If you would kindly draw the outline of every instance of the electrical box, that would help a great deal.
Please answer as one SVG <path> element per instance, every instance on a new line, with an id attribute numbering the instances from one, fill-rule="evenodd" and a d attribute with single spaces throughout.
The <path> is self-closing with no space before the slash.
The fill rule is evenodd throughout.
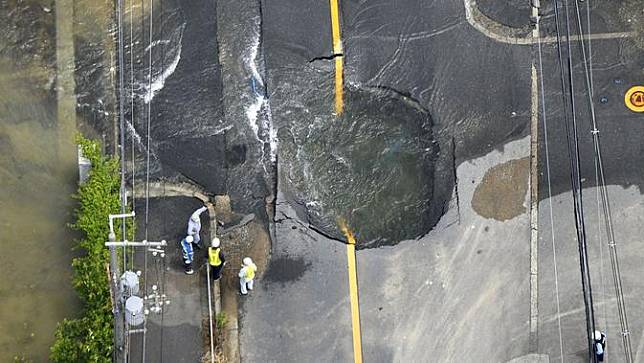
<path id="1" fill-rule="evenodd" d="M 126 297 L 138 294 L 139 292 L 139 280 L 138 276 L 135 272 L 131 271 L 126 271 L 121 277 L 120 284 L 122 294 Z"/>
<path id="2" fill-rule="evenodd" d="M 137 296 L 131 296 L 126 300 L 125 307 L 125 318 L 127 323 L 131 326 L 138 326 L 142 324 L 145 320 L 144 309 L 144 304 L 143 299 Z"/>

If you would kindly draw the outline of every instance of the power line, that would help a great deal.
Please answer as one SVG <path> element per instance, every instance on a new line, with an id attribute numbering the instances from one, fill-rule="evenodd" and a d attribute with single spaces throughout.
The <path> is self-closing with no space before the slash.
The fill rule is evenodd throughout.
<path id="1" fill-rule="evenodd" d="M 575 227 L 577 234 L 580 270 L 585 311 L 589 358 L 593 361 L 597 360 L 593 353 L 592 333 L 594 329 L 594 317 L 590 276 L 588 265 L 587 249 L 583 207 L 583 196 L 581 188 L 580 162 L 574 94 L 574 83 L 572 75 L 572 55 L 570 47 L 570 30 L 568 16 L 568 4 L 565 0 L 566 20 L 566 35 L 568 55 L 567 59 L 568 79 L 568 86 L 566 91 L 566 80 L 563 63 L 559 14 L 559 3 L 555 0 L 554 4 L 557 39 L 557 52 L 560 71 L 560 76 L 566 133 L 568 149 L 568 157 L 570 165 L 570 174 L 574 209 Z M 570 106 L 572 124 L 567 114 L 569 101 Z M 566 99 L 566 92 L 569 96 L 569 100 Z"/>
<path id="2" fill-rule="evenodd" d="M 547 119 L 545 101 L 545 94 L 543 76 L 543 67 L 542 56 L 541 37 L 539 33 L 537 41 L 538 49 L 538 59 L 539 65 L 541 102 L 542 119 L 544 131 L 544 139 L 546 166 L 548 193 L 548 197 L 550 213 L 551 236 L 553 256 L 553 267 L 555 286 L 556 312 L 558 331 L 560 358 L 562 363 L 564 361 L 562 332 L 561 321 L 560 305 L 559 286 L 557 266 L 556 248 L 554 228 L 554 221 L 552 197 L 551 176 L 551 172 L 548 141 L 548 134 Z M 539 24 L 537 23 L 537 28 Z"/>
<path id="3" fill-rule="evenodd" d="M 161 320 L 160 325 L 161 329 L 160 334 L 160 345 L 161 349 L 160 358 L 160 363 L 163 363 L 163 346 L 164 334 L 164 314 L 165 310 L 164 308 L 161 312 Z M 166 262 L 164 258 L 162 261 L 162 269 L 163 267 L 162 273 L 161 288 L 162 294 L 166 295 L 165 294 L 166 274 Z M 164 197 L 165 195 L 165 184 L 163 185 L 164 191 Z M 165 221 L 165 214 L 164 216 L 164 223 Z"/>
<path id="4" fill-rule="evenodd" d="M 602 211 L 604 215 L 604 221 L 607 233 L 612 270 L 621 328 L 625 357 L 627 362 L 632 362 L 633 358 L 625 306 L 621 281 L 621 276 L 619 268 L 619 260 L 617 255 L 613 225 L 605 178 L 601 149 L 600 140 L 593 100 L 592 71 L 589 66 L 585 48 L 585 43 L 583 37 L 579 37 L 584 65 L 584 70 L 588 100 L 592 125 L 591 133 L 593 137 L 594 152 L 595 160 L 599 174 L 599 180 L 602 184 L 597 186 L 599 187 L 602 203 Z M 583 33 L 578 2 L 575 0 L 576 19 L 580 35 Z M 587 15 L 589 12 L 589 6 L 587 3 Z M 588 31 L 590 34 L 590 22 L 588 25 Z M 589 38 L 589 48 L 591 43 Z"/>
<path id="5" fill-rule="evenodd" d="M 153 10 L 154 0 L 150 0 L 149 36 L 149 56 L 148 79 L 148 95 L 147 122 L 146 158 L 146 173 L 145 196 L 145 217 L 144 228 L 145 240 L 149 239 L 148 238 L 149 210 L 149 189 L 150 167 L 150 142 L 151 120 L 152 92 L 152 48 L 153 26 Z M 145 296 L 148 296 L 147 266 L 148 264 L 147 250 L 144 253 L 144 286 Z M 146 332 L 147 320 L 144 323 L 142 349 L 142 362 L 145 362 L 146 350 L 146 340 L 147 336 Z"/>
<path id="6" fill-rule="evenodd" d="M 123 4 L 122 0 L 118 0 L 117 6 L 118 46 L 118 92 L 120 139 L 119 151 L 120 161 L 120 205 L 121 215 L 125 215 L 127 200 L 125 182 L 126 168 L 125 137 L 125 120 L 123 100 L 124 96 L 124 46 L 122 18 L 123 12 Z M 117 285 L 114 294 L 114 360 L 121 361 L 123 357 L 124 341 L 123 333 L 127 331 L 128 327 L 124 322 L 123 312 L 120 307 L 121 301 L 120 302 L 121 295 Z M 117 283 L 119 275 L 119 267 L 117 251 L 116 247 L 110 247 L 110 264 L 112 275 L 112 280 Z M 121 226 L 122 239 L 126 240 L 126 223 L 123 218 Z M 127 254 L 126 247 L 123 245 L 123 269 L 127 268 L 126 258 Z M 115 238 L 111 218 L 110 219 L 110 239 Z"/>
<path id="7" fill-rule="evenodd" d="M 157 276 L 157 285 L 159 285 L 162 296 L 165 296 L 166 269 L 166 268 L 165 259 L 162 259 L 162 277 L 160 285 L 158 275 Z M 161 312 L 160 337 L 160 342 L 159 346 L 161 347 L 160 358 L 160 363 L 163 363 L 163 356 L 164 324 L 164 316 L 165 308 Z M 166 52 L 166 43 L 162 42 L 161 74 L 163 74 L 165 68 Z M 160 32 L 161 38 L 163 38 L 164 32 L 164 26 L 165 22 L 162 21 L 160 27 Z M 164 16 L 163 1 L 160 1 L 160 9 L 161 19 Z M 165 183 L 163 187 L 165 189 Z"/>
<path id="8" fill-rule="evenodd" d="M 578 240 L 580 256 L 580 265 L 582 276 L 582 291 L 584 295 L 584 301 L 587 312 L 587 335 L 589 347 L 589 355 L 594 362 L 597 358 L 594 354 L 594 337 L 595 325 L 592 288 L 590 269 L 589 264 L 584 212 L 583 201 L 583 192 L 581 183 L 581 162 L 580 158 L 578 130 L 576 114 L 572 51 L 570 40 L 571 37 L 569 16 L 569 1 L 565 0 L 565 13 L 566 33 L 568 60 L 569 94 L 571 105 L 574 147 L 576 162 L 577 191 L 578 195 L 577 200 L 578 216 L 581 227 L 580 234 L 580 239 Z"/>
<path id="9" fill-rule="evenodd" d="M 130 117 L 131 161 L 131 181 L 132 189 L 131 200 L 132 210 L 135 214 L 136 206 L 135 187 L 136 183 L 135 160 L 135 115 L 134 92 L 134 31 L 133 2 L 130 0 L 129 8 L 130 22 L 130 45 L 129 49 L 130 55 Z M 125 353 L 125 362 L 129 361 L 131 349 L 131 336 L 128 323 L 126 321 L 126 337 L 125 342 L 126 346 Z M 134 270 L 134 256 L 135 248 L 130 246 L 130 252 L 129 256 L 130 262 L 130 270 Z M 127 255 L 126 251 L 128 247 L 124 247 L 124 255 Z M 126 263 L 124 270 L 128 269 Z M 118 31 L 122 32 L 122 28 Z"/>

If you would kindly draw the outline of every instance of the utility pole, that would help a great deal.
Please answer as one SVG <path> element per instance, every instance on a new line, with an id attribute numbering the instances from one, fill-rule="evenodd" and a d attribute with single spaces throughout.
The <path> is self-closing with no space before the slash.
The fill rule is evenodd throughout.
<path id="1" fill-rule="evenodd" d="M 114 229 L 114 219 L 122 219 L 123 225 L 125 224 L 125 219 L 135 217 L 135 211 L 130 213 L 114 214 L 109 214 L 109 225 L 110 231 L 108 237 L 108 241 L 104 245 L 110 249 L 110 267 L 111 289 L 114 300 L 113 308 L 114 320 L 114 361 L 117 363 L 122 363 L 126 362 L 125 341 L 125 336 L 132 332 L 127 332 L 124 313 L 125 307 L 125 303 L 123 287 L 121 283 L 121 276 L 117 251 L 117 247 L 122 247 L 125 253 L 126 247 L 150 247 L 154 248 L 167 246 L 167 242 L 163 240 L 159 242 L 143 241 L 116 241 L 116 235 Z M 159 312 L 162 305 L 170 302 L 161 300 L 166 298 L 164 295 L 158 295 L 155 288 L 155 292 L 149 297 L 144 297 L 147 299 L 154 298 L 154 312 Z M 153 250 L 154 255 L 160 252 L 162 257 L 166 256 L 163 250 Z M 126 271 L 128 266 L 123 266 Z M 145 253 L 149 252 L 146 249 Z"/>
<path id="2" fill-rule="evenodd" d="M 114 332 L 114 343 L 115 351 L 114 361 L 117 363 L 124 362 L 123 347 L 123 328 L 124 330 L 123 321 L 123 317 L 120 305 L 121 298 L 120 294 L 120 290 L 118 287 L 118 276 L 120 276 L 117 255 L 115 246 L 110 246 L 110 267 L 112 288 L 111 288 L 113 296 Z M 115 242 L 115 233 L 109 233 L 109 242 Z"/>
<path id="3" fill-rule="evenodd" d="M 112 290 L 114 301 L 113 307 L 114 321 L 114 339 L 115 355 L 114 360 L 116 363 L 125 362 L 124 349 L 124 321 L 123 312 L 121 308 L 121 301 L 122 299 L 119 284 L 120 270 L 118 261 L 118 257 L 116 249 L 116 245 L 110 245 L 116 242 L 116 235 L 114 229 L 114 219 L 123 219 L 123 227 L 125 224 L 125 218 L 134 217 L 136 213 L 132 212 L 133 213 L 111 214 L 109 216 L 109 225 L 110 231 L 108 237 L 109 241 L 106 245 L 110 243 L 109 247 L 110 251 L 110 270 L 111 274 Z"/>

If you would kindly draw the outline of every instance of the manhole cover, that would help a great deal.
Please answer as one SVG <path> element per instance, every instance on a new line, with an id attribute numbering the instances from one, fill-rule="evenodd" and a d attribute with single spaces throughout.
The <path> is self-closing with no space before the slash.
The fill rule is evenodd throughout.
<path id="1" fill-rule="evenodd" d="M 625 103 L 627 107 L 631 110 L 635 112 L 644 112 L 644 86 L 634 86 L 627 91 L 625 95 Z"/>

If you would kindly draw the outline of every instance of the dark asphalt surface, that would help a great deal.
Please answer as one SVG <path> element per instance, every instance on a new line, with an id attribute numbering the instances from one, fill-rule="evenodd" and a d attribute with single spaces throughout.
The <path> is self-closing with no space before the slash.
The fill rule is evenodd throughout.
<path id="1" fill-rule="evenodd" d="M 179 31 L 179 37 L 175 36 L 164 53 L 163 45 L 159 45 L 162 51 L 157 57 L 157 67 L 167 69 L 180 51 L 180 59 L 172 76 L 167 78 L 164 86 L 154 98 L 152 106 L 155 114 L 152 130 L 152 135 L 163 168 L 170 168 L 215 193 L 225 193 L 225 178 L 221 177 L 220 170 L 225 170 L 225 139 L 220 130 L 225 126 L 221 103 L 222 95 L 221 76 L 219 72 L 216 24 L 216 7 L 214 1 L 198 2 L 181 1 L 174 4 L 170 2 L 165 7 L 169 13 L 170 26 L 160 28 L 158 34 L 167 36 L 170 31 Z M 157 24 L 161 24 L 164 16 L 160 14 Z M 173 48 L 178 48 L 172 53 L 167 51 Z M 163 174 L 171 176 L 171 172 Z"/>
<path id="2" fill-rule="evenodd" d="M 591 43 L 592 53 L 592 72 L 594 92 L 593 99 L 600 136 L 607 183 L 621 185 L 625 187 L 632 185 L 642 186 L 643 179 L 639 166 L 643 148 L 641 140 L 644 130 L 642 116 L 627 109 L 624 104 L 624 95 L 631 86 L 641 83 L 642 75 L 641 61 L 644 57 L 644 51 L 635 47 L 630 39 L 614 39 L 612 40 L 596 40 Z M 570 189 L 570 170 L 568 158 L 559 65 L 555 42 L 543 46 L 544 83 L 546 99 L 546 111 L 551 169 L 558 171 L 551 176 L 553 195 Z M 572 48 L 573 70 L 581 160 L 581 173 L 584 187 L 595 186 L 595 171 L 588 95 L 581 51 L 579 42 L 574 42 Z M 602 26 L 600 22 L 590 20 L 593 33 L 611 32 L 610 28 Z M 563 50 L 565 77 L 568 77 L 567 68 L 567 51 L 564 44 Z M 545 145 L 543 126 L 540 131 L 542 152 Z M 575 22 L 571 20 L 571 33 L 577 34 Z M 539 192 L 542 197 L 546 196 L 543 189 Z M 586 28 L 585 16 L 582 27 Z M 539 185 L 545 186 L 544 179 Z"/>
<path id="3" fill-rule="evenodd" d="M 539 304 L 540 312 L 539 351 L 550 355 L 552 361 L 560 359 L 559 324 L 556 313 L 557 283 L 559 291 L 564 361 L 582 361 L 586 360 L 585 317 L 579 268 L 579 257 L 574 225 L 569 164 L 559 66 L 555 43 L 543 46 L 543 68 L 547 129 L 546 140 L 543 121 L 540 121 L 539 157 L 540 161 L 540 219 Z M 612 208 L 617 246 L 635 361 L 641 361 L 642 314 L 640 297 L 642 292 L 638 279 L 641 274 L 641 247 L 637 236 L 641 235 L 642 184 L 644 179 L 641 169 L 643 117 L 628 110 L 624 104 L 624 94 L 631 86 L 642 83 L 643 75 L 641 65 L 644 60 L 644 52 L 636 47 L 631 39 L 592 40 L 592 74 L 594 90 L 593 99 L 601 143 L 601 149 L 609 198 Z M 575 90 L 576 119 L 578 126 L 584 208 L 596 327 L 607 332 L 609 343 L 606 356 L 609 361 L 624 361 L 619 322 L 609 259 L 606 234 L 598 203 L 597 185 L 588 96 L 580 44 L 574 41 L 572 49 L 573 79 Z M 606 33 L 629 30 L 629 25 L 619 20 L 619 2 L 595 2 L 591 9 L 591 33 Z M 551 222 L 546 155 L 549 159 L 551 175 L 553 226 Z M 551 8 L 547 14 L 545 32 L 553 34 L 554 25 Z M 586 3 L 581 9 L 582 27 L 587 28 Z M 571 21 L 571 31 L 577 35 L 577 23 Z M 564 45 L 564 67 L 567 71 L 567 52 Z M 554 228 L 555 248 L 553 251 L 551 232 Z M 558 272 L 555 280 L 555 255 Z M 575 15 L 574 8 L 570 8 L 571 17 Z M 564 18 L 561 31 L 565 32 Z"/>
<path id="4" fill-rule="evenodd" d="M 511 139 L 526 135 L 529 130 L 529 77 L 530 55 L 528 49 L 495 43 L 469 26 L 465 20 L 463 4 L 458 2 L 444 4 L 408 1 L 402 4 L 393 4 L 383 1 L 360 5 L 354 2 L 344 3 L 343 10 L 344 39 L 347 57 L 346 76 L 349 82 L 364 86 L 382 86 L 409 94 L 428 110 L 435 123 L 434 130 L 443 157 L 449 157 L 447 143 L 454 137 L 456 144 L 456 159 L 460 161 L 482 155 Z"/>
<path id="5" fill-rule="evenodd" d="M 502 162 L 529 157 L 527 137 L 530 131 L 530 70 L 535 48 L 498 43 L 467 24 L 462 2 L 437 3 L 414 0 L 399 2 L 341 2 L 347 111 L 340 121 L 356 122 L 359 107 L 369 108 L 361 122 L 370 127 L 334 134 L 333 96 L 333 69 L 329 3 L 287 0 L 279 2 L 261 1 L 258 10 L 270 111 L 268 120 L 278 139 L 278 201 L 271 262 L 252 294 L 241 303 L 240 334 L 243 361 L 346 361 L 352 359 L 351 332 L 345 246 L 306 227 L 310 223 L 330 237 L 339 238 L 335 217 L 346 217 L 364 244 L 384 233 L 392 246 L 358 251 L 359 287 L 362 301 L 364 354 L 371 361 L 423 360 L 430 356 L 437 361 L 506 361 L 529 353 L 529 220 L 524 212 L 505 223 L 483 218 L 470 210 L 472 191 L 486 171 Z M 156 64 L 169 62 L 181 50 L 180 62 L 152 103 L 156 116 L 153 127 L 154 176 L 193 181 L 215 194 L 234 190 L 233 204 L 255 209 L 269 188 L 257 187 L 264 175 L 228 170 L 265 164 L 255 147 L 257 141 L 266 148 L 266 140 L 242 114 L 224 120 L 226 91 L 218 63 L 217 37 L 234 38 L 235 28 L 218 35 L 215 4 L 167 3 L 167 59 L 155 55 Z M 638 158 L 641 153 L 641 118 L 623 108 L 623 91 L 642 78 L 641 53 L 627 40 L 602 40 L 593 43 L 594 82 L 608 184 L 641 187 Z M 544 44 L 544 74 L 553 192 L 562 198 L 570 191 L 555 47 Z M 338 184 L 336 167 L 357 154 L 363 154 L 360 166 L 386 176 L 388 170 L 367 156 L 386 154 L 396 142 L 352 142 L 374 130 L 379 133 L 417 136 L 413 158 L 427 160 L 405 170 L 381 181 L 369 174 L 346 173 L 362 183 Z M 584 348 L 579 337 L 583 325 L 575 274 L 574 246 L 566 245 L 561 260 L 564 307 L 570 312 L 565 328 L 566 359 L 573 361 Z M 593 186 L 594 175 L 579 53 L 575 53 L 575 75 L 580 129 L 584 186 Z M 182 202 L 179 210 L 163 201 L 156 205 L 159 236 L 179 238 L 188 215 L 197 206 Z M 523 4 L 482 2 L 481 11 L 509 26 L 524 23 Z M 611 21 L 618 7 L 598 4 L 593 13 L 593 32 L 628 30 L 624 24 Z M 551 315 L 540 317 L 539 350 L 555 358 Z M 370 188 L 367 182 L 382 185 L 385 192 L 359 208 L 343 202 Z M 552 313 L 552 281 L 540 276 L 544 314 Z M 381 196 L 409 190 L 417 204 L 397 205 Z M 175 333 L 196 342 L 196 324 L 177 323 Z M 563 223 L 572 215 L 563 198 L 554 211 Z M 544 33 L 552 34 L 552 13 L 544 5 Z M 181 287 L 180 260 L 170 254 L 170 264 Z M 624 267 L 631 285 L 635 279 L 632 258 Z M 542 162 L 539 196 L 543 199 L 547 193 Z M 372 147 L 353 154 L 345 151 L 355 144 Z M 138 134 L 145 136 L 143 119 L 136 120 Z M 240 50 L 225 42 L 224 51 L 234 54 Z M 242 90 L 243 76 L 229 83 Z M 546 233 L 548 218 L 542 214 L 540 226 Z M 540 161 L 544 160 L 544 138 L 540 140 Z M 561 224 L 561 234 L 569 233 L 570 223 Z M 410 179 L 425 187 L 407 188 Z M 546 260 L 539 261 L 544 270 L 553 269 Z M 360 220 L 360 208 L 371 213 Z M 540 247 L 549 252 L 542 235 Z M 404 159 L 391 158 L 397 167 Z M 631 240 L 627 251 L 637 251 Z M 239 197 L 254 199 L 246 205 Z M 641 329 L 637 314 L 634 329 Z M 399 114 L 415 115 L 401 120 Z"/>
<path id="6" fill-rule="evenodd" d="M 329 239 L 325 239 L 293 220 L 286 219 L 283 223 L 277 223 L 270 264 L 264 274 L 255 284 L 255 289 L 246 297 L 240 299 L 240 349 L 242 362 L 282 362 L 315 361 L 327 362 L 344 361 L 353 354 L 351 339 L 351 317 L 349 309 L 348 284 L 346 272 L 346 247 Z M 294 216 L 294 211 L 287 206 L 278 207 L 278 218 L 283 219 L 286 215 Z"/>
<path id="7" fill-rule="evenodd" d="M 469 199 L 462 199 L 460 210 L 467 221 L 460 227 L 449 226 L 460 219 L 453 193 L 457 165 L 492 152 L 494 157 L 474 164 L 473 169 L 467 169 L 461 182 L 468 194 L 486 169 L 507 158 L 522 158 L 528 155 L 506 145 L 513 140 L 523 139 L 529 132 L 531 49 L 493 42 L 467 24 L 462 2 L 434 3 L 409 1 L 393 4 L 385 2 L 340 2 L 345 60 L 345 88 L 349 102 L 355 93 L 369 92 L 380 98 L 393 93 L 429 114 L 435 147 L 433 199 L 441 213 L 451 211 L 441 228 L 419 242 L 409 241 L 397 246 L 358 251 L 359 286 L 363 312 L 363 352 L 370 361 L 423 360 L 430 356 L 437 361 L 480 361 L 487 351 L 493 361 L 508 360 L 528 353 L 528 244 L 516 243 L 529 237 L 525 214 L 506 224 L 483 221 L 469 213 Z M 328 4 L 284 2 L 262 2 L 264 46 L 273 119 L 280 141 L 278 190 L 280 194 L 272 260 L 278 262 L 288 261 L 292 268 L 270 267 L 252 295 L 242 303 L 241 330 L 241 352 L 243 361 L 351 361 L 352 355 L 345 247 L 302 227 L 297 217 L 306 223 L 320 221 L 302 184 L 310 185 L 319 182 L 302 175 L 312 167 L 297 145 L 308 141 L 318 124 L 333 123 L 333 62 L 310 58 L 329 55 L 331 47 Z M 427 233 L 434 224 L 408 219 L 401 221 Z M 326 222 L 324 232 L 339 236 L 331 223 Z M 355 225 L 359 237 L 368 233 L 359 231 L 365 226 Z M 294 17 L 293 9 L 307 9 Z M 498 253 L 508 258 L 499 263 Z M 322 189 L 334 186 L 317 185 Z"/>
<path id="8" fill-rule="evenodd" d="M 225 87 L 223 77 L 233 73 L 240 78 L 248 76 L 236 65 L 228 64 L 228 74 L 222 74 L 220 47 L 218 41 L 220 28 L 228 36 L 230 29 L 218 25 L 217 1 L 204 2 L 164 0 L 154 7 L 152 43 L 149 38 L 149 14 L 138 8 L 134 9 L 134 115 L 130 110 L 129 93 L 132 86 L 130 81 L 129 8 L 124 18 L 126 23 L 125 60 L 126 122 L 133 122 L 135 130 L 134 138 L 136 165 L 136 184 L 145 177 L 149 77 L 148 49 L 152 49 L 152 98 L 150 124 L 151 179 L 162 178 L 196 185 L 210 194 L 230 194 L 238 211 L 246 213 L 262 211 L 264 199 L 270 184 L 263 168 L 263 155 L 255 148 L 257 136 L 245 116 L 245 104 L 227 105 L 223 102 L 228 94 L 236 95 L 240 86 L 228 77 L 226 83 L 232 90 Z M 131 155 L 132 132 L 128 127 L 127 154 Z M 243 110 L 240 114 L 225 112 L 227 106 Z M 244 91 L 250 91 L 248 79 L 244 79 Z M 223 52 L 230 52 L 230 48 L 224 47 Z"/>
<path id="9" fill-rule="evenodd" d="M 146 362 L 199 362 L 204 352 L 201 333 L 202 318 L 208 314 L 206 285 L 204 268 L 200 268 L 206 260 L 206 249 L 195 250 L 194 275 L 185 275 L 183 266 L 179 242 L 185 235 L 188 219 L 192 213 L 203 205 L 196 199 L 184 197 L 151 198 L 149 205 L 148 240 L 152 241 L 167 240 L 165 263 L 167 270 L 163 272 L 163 260 L 148 253 L 147 282 L 145 278 L 143 248 L 139 248 L 135 256 L 135 266 L 142 270 L 141 293 L 152 294 L 152 285 L 158 285 L 160 293 L 165 293 L 171 304 L 163 307 L 163 314 L 150 313 L 148 317 L 146 337 Z M 141 332 L 131 336 L 130 361 L 141 361 L 143 353 L 143 336 Z M 139 199 L 136 204 L 137 222 L 137 240 L 143 240 L 145 236 L 145 200 Z M 209 224 L 208 213 L 204 212 L 201 216 L 202 224 L 201 237 L 203 241 L 209 241 Z"/>
<path id="10" fill-rule="evenodd" d="M 527 274 L 529 263 L 527 219 L 496 225 L 499 234 L 484 238 L 489 226 L 472 222 L 475 233 L 444 227 L 429 234 L 428 241 L 445 240 L 447 245 L 421 245 L 411 242 L 397 246 L 358 252 L 364 353 L 370 361 L 394 361 L 404 358 L 414 360 L 431 355 L 438 361 L 479 361 L 486 354 L 493 361 L 510 360 L 531 352 L 528 342 L 529 300 Z M 433 123 L 432 131 L 439 149 L 434 182 L 451 193 L 453 179 L 446 177 L 455 156 L 457 165 L 494 150 L 509 152 L 503 145 L 529 132 L 531 48 L 495 43 L 466 24 L 461 3 L 427 4 L 408 1 L 402 4 L 342 2 L 341 7 L 347 89 L 389 89 L 408 96 L 429 112 Z M 242 357 L 249 361 L 272 356 L 276 361 L 329 356 L 321 342 L 336 336 L 337 330 L 316 331 L 316 335 L 274 333 L 274 314 L 301 314 L 311 309 L 311 287 L 301 284 L 318 264 L 328 266 L 334 257 L 344 262 L 344 256 L 320 255 L 319 247 L 302 249 L 302 238 L 290 233 L 278 233 L 273 247 L 277 261 L 294 261 L 293 266 L 307 266 L 300 280 L 275 286 L 268 282 L 243 305 Z M 293 28 L 310 35 L 305 41 L 290 34 L 285 42 L 282 38 L 286 16 L 295 5 L 263 3 L 265 39 L 273 120 L 278 127 L 289 126 L 294 118 L 307 117 L 311 109 L 332 108 L 332 64 L 320 60 L 308 65 L 304 62 L 310 55 L 330 47 L 309 43 L 328 28 L 329 18 L 307 18 L 307 26 Z M 597 116 L 602 130 L 608 183 L 628 186 L 642 183 L 637 161 L 641 150 L 639 117 L 623 107 L 623 92 L 641 77 L 641 54 L 627 39 L 594 42 L 594 79 Z M 557 195 L 570 190 L 562 122 L 555 45 L 544 45 L 545 90 L 548 120 L 553 192 Z M 579 292 L 575 244 L 566 244 L 560 252 L 562 305 L 566 321 L 564 327 L 566 361 L 583 360 L 583 306 Z M 552 360 L 558 357 L 552 325 L 553 284 L 548 276 L 553 266 L 548 260 L 548 216 L 541 213 L 540 263 L 539 303 L 544 315 L 539 319 L 538 353 L 549 353 Z M 348 308 L 346 298 L 330 296 L 315 302 L 315 314 L 304 322 L 288 319 L 287 327 L 276 328 L 280 331 L 301 332 L 319 326 L 320 314 L 328 325 L 344 324 Z M 405 271 L 405 267 L 418 268 L 418 259 L 439 270 L 439 256 L 448 256 L 457 286 L 442 285 L 443 293 Z M 298 200 L 290 178 L 297 164 L 289 162 L 291 132 L 280 128 L 280 170 L 286 175 L 278 187 L 288 201 Z M 629 30 L 624 25 L 613 21 L 617 7 L 602 3 L 592 8 L 593 33 Z M 509 3 L 497 5 L 485 1 L 481 10 L 508 25 L 521 25 L 529 15 Z M 460 242 L 477 233 L 472 243 L 491 243 L 492 256 L 512 255 L 512 263 L 471 259 L 477 254 Z M 577 94 L 582 153 L 590 155 L 587 111 L 583 108 L 584 93 Z M 571 210 L 564 199 L 556 199 L 555 213 L 562 237 L 569 235 Z M 588 155 L 583 162 L 584 186 L 593 186 L 594 165 Z M 334 290 L 346 290 L 346 278 L 323 269 L 322 280 L 337 279 Z M 267 272 L 266 280 L 288 280 L 293 271 L 283 268 Z M 543 138 L 540 142 L 540 199 L 545 197 Z M 638 270 L 629 256 L 624 275 L 632 283 Z M 578 53 L 575 62 L 575 81 L 579 90 L 584 86 Z M 320 99 L 312 106 L 301 94 L 314 87 Z M 511 234 L 523 247 L 510 252 L 503 242 Z M 551 34 L 551 9 L 544 5 L 544 32 Z M 429 277 L 426 283 L 443 279 L 421 269 L 420 275 Z M 292 216 L 277 224 L 279 232 L 296 218 Z M 325 14 L 328 10 L 324 4 L 307 12 Z M 275 301 L 271 291 L 295 298 Z M 632 326 L 639 330 L 639 312 L 634 312 Z M 616 321 L 608 319 L 612 334 L 617 334 Z M 491 280 L 484 279 L 492 267 L 498 267 Z M 351 350 L 344 349 L 343 360 L 351 360 Z M 602 294 L 600 305 L 610 304 L 610 298 Z M 344 315 L 337 316 L 338 304 L 344 304 Z M 431 345 L 438 335 L 445 344 Z M 478 350 L 482 343 L 497 348 Z M 619 348 L 614 348 L 610 356 L 619 357 Z M 631 238 L 625 251 L 634 251 Z M 471 287 L 464 282 L 481 278 Z M 591 258 L 596 262 L 598 252 L 593 250 Z M 633 206 L 632 202 L 620 204 L 625 208 Z M 455 155 L 449 145 L 455 140 Z M 299 213 L 309 223 L 310 215 Z M 329 242 L 318 235 L 318 243 Z M 639 304 L 629 297 L 636 310 Z M 473 286 L 489 288 L 474 291 Z M 498 290 L 495 283 L 507 287 Z"/>
<path id="11" fill-rule="evenodd" d="M 529 27 L 531 23 L 530 19 L 531 3 L 530 1 L 517 0 L 512 0 L 500 2 L 493 0 L 478 0 L 476 3 L 480 11 L 486 16 L 504 25 L 518 28 Z"/>
<path id="12" fill-rule="evenodd" d="M 432 135 L 434 147 L 419 150 L 432 160 L 432 167 L 422 167 L 427 175 L 434 175 L 428 203 L 423 203 L 414 232 L 404 234 L 403 238 L 413 238 L 427 233 L 446 209 L 446 201 L 451 198 L 454 180 L 454 163 L 484 154 L 508 141 L 526 135 L 528 131 L 529 74 L 530 54 L 528 49 L 495 44 L 465 23 L 463 4 L 427 4 L 415 1 L 408 1 L 403 4 L 342 2 L 341 6 L 347 102 L 350 110 L 352 100 L 368 95 L 374 99 L 374 106 L 392 102 L 392 96 L 405 98 L 409 107 L 422 109 L 432 121 L 423 126 Z M 367 241 L 382 233 L 376 224 L 354 217 L 354 210 L 378 210 L 393 209 L 394 214 L 403 214 L 411 205 L 402 203 L 398 206 L 379 202 L 380 196 L 371 196 L 372 205 L 354 204 L 350 196 L 372 188 L 363 188 L 364 179 L 357 178 L 351 187 L 337 187 L 331 176 L 342 174 L 342 166 L 359 164 L 354 155 L 346 155 L 325 138 L 327 132 L 322 125 L 332 125 L 336 120 L 329 111 L 333 106 L 333 62 L 320 60 L 309 63 L 310 54 L 327 54 L 331 45 L 323 42 L 330 21 L 327 4 L 320 4 L 306 12 L 321 15 L 306 19 L 306 26 L 301 27 L 289 16 L 291 10 L 301 4 L 281 3 L 263 3 L 264 42 L 273 120 L 280 144 L 279 161 L 287 175 L 281 183 L 281 190 L 297 209 L 299 216 L 335 238 L 341 238 L 335 222 L 337 217 L 346 218 Z M 326 156 L 337 159 L 335 167 L 322 166 Z M 401 121 L 395 117 L 386 117 L 395 129 Z M 393 176 L 388 182 L 394 189 L 399 179 Z M 373 156 L 382 153 L 373 142 Z M 390 238 L 395 243 L 402 236 L 393 234 Z M 383 219 L 386 229 L 398 227 L 388 226 L 389 220 Z M 356 140 L 361 139 L 362 133 L 356 133 Z M 312 46 L 310 39 L 319 39 Z"/>

